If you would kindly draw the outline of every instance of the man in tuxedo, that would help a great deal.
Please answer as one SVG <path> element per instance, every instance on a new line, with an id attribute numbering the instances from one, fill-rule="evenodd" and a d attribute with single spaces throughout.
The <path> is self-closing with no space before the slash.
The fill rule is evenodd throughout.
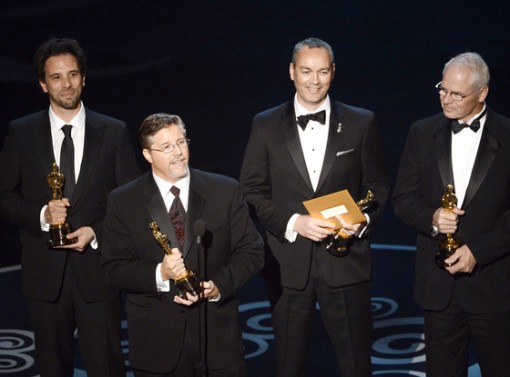
<path id="1" fill-rule="evenodd" d="M 189 168 L 189 142 L 184 124 L 179 116 L 159 112 L 146 118 L 139 129 L 140 141 L 145 159 L 151 164 L 151 171 L 110 194 L 105 222 L 105 246 L 102 256 L 102 271 L 108 285 L 127 291 L 126 309 L 127 313 L 131 364 L 137 377 L 156 376 L 192 376 L 196 370 L 200 376 L 246 376 L 238 309 L 235 292 L 263 267 L 262 241 L 251 220 L 247 206 L 243 200 L 237 182 L 232 178 Z M 187 271 L 193 271 L 200 280 L 204 291 L 195 296 L 186 291 L 185 297 L 180 297 L 176 283 Z M 173 247 L 168 255 L 164 252 L 160 240 L 165 237 Z M 162 234 L 155 235 L 149 224 L 154 221 Z"/>
<path id="2" fill-rule="evenodd" d="M 100 274 L 101 237 L 108 193 L 114 188 L 136 177 L 139 171 L 125 122 L 87 110 L 81 101 L 81 93 L 85 84 L 86 62 L 85 53 L 76 41 L 71 39 L 51 39 L 40 46 L 35 54 L 34 67 L 43 92 L 48 94 L 50 105 L 48 109 L 12 121 L 0 155 L 0 213 L 2 218 L 20 227 L 22 246 L 22 280 L 35 337 L 36 353 L 40 375 L 44 377 L 73 376 L 74 334 L 76 328 L 81 351 L 89 376 L 125 376 L 124 358 L 120 342 L 120 309 L 119 292 L 106 286 Z M 65 159 L 67 163 L 65 177 L 64 199 L 51 201 L 52 193 L 47 181 L 54 162 L 63 170 Z M 66 236 L 73 243 L 53 248 L 48 247 L 50 225 L 67 222 L 75 229 Z M 68 137 L 64 132 L 64 128 L 70 129 Z"/>
<path id="3" fill-rule="evenodd" d="M 321 316 L 332 343 L 342 377 L 371 376 L 371 295 L 370 291 L 371 263 L 368 235 L 386 203 L 389 187 L 383 162 L 381 141 L 374 123 L 374 115 L 369 111 L 332 100 L 327 93 L 336 71 L 331 46 L 318 38 L 309 38 L 296 44 L 289 70 L 296 92 L 293 100 L 258 114 L 254 117 L 252 129 L 241 172 L 241 187 L 248 201 L 254 208 L 266 235 L 266 275 L 272 306 L 272 315 L 276 346 L 278 376 L 302 376 L 306 371 L 306 362 L 311 330 L 317 302 L 320 306 Z M 307 214 L 302 202 L 345 189 L 357 200 L 363 199 L 370 189 L 374 194 L 374 205 L 365 213 L 366 223 L 349 224 L 339 217 L 342 227 L 340 231 L 352 241 L 348 255 L 335 255 L 324 248 L 320 242 L 333 233 L 334 223 L 325 220 L 314 218 Z"/>
<path id="4" fill-rule="evenodd" d="M 436 85 L 443 112 L 415 123 L 411 127 L 403 154 L 393 197 L 395 212 L 402 220 L 418 232 L 417 244 L 414 300 L 424 309 L 427 376 L 467 376 L 469 340 L 473 341 L 483 376 L 508 376 L 510 372 L 510 360 L 507 355 L 510 344 L 510 121 L 490 109 L 485 103 L 489 90 L 489 70 L 483 59 L 477 53 L 463 53 L 451 59 L 444 67 L 442 81 Z M 453 234 L 459 246 L 440 268 L 435 258 L 439 242 L 448 234 Z M 451 184 L 454 188 L 458 204 L 451 209 L 443 208 L 442 200 L 446 187 Z"/>

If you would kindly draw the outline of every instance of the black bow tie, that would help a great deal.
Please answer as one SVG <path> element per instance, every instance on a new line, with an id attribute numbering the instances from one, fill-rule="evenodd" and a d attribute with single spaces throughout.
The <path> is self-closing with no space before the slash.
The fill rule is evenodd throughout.
<path id="1" fill-rule="evenodd" d="M 480 126 L 480 120 L 486 113 L 486 109 L 483 113 L 474 120 L 473 120 L 471 124 L 463 123 L 459 123 L 458 120 L 452 120 L 451 125 L 451 129 L 454 134 L 456 134 L 463 130 L 465 128 L 470 128 L 473 132 L 477 132 L 479 130 Z"/>
<path id="2" fill-rule="evenodd" d="M 313 120 L 318 122 L 322 124 L 325 124 L 326 113 L 324 109 L 321 111 L 316 113 L 303 115 L 297 117 L 297 122 L 300 127 L 304 130 L 305 130 L 309 120 Z"/>

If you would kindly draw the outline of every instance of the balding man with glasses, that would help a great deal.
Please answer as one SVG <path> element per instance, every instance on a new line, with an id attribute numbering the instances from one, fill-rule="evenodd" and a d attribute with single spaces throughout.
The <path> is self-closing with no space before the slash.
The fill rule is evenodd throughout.
<path id="1" fill-rule="evenodd" d="M 510 120 L 492 111 L 486 104 L 489 88 L 489 69 L 480 54 L 469 52 L 458 55 L 445 64 L 442 81 L 436 85 L 443 112 L 415 123 L 411 127 L 402 158 L 393 197 L 395 213 L 407 224 L 417 231 L 417 245 L 415 283 L 415 301 L 424 309 L 427 377 L 467 376 L 469 343 L 472 339 L 483 376 L 507 376 L 510 372 L 510 360 L 507 356 L 510 342 Z M 438 257 L 439 244 L 446 245 L 451 240 L 445 258 Z M 448 184 L 453 187 L 446 193 Z"/>

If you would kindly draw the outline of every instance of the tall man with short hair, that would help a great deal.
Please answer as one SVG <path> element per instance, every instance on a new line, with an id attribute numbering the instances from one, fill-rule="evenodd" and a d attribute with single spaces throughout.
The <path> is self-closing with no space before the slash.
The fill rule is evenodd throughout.
<path id="1" fill-rule="evenodd" d="M 478 53 L 467 52 L 452 58 L 444 67 L 442 81 L 436 85 L 443 112 L 416 122 L 411 127 L 401 161 L 393 199 L 396 214 L 407 224 L 418 232 L 415 277 L 415 301 L 424 309 L 427 377 L 467 376 L 468 362 L 468 344 L 472 339 L 483 376 L 507 376 L 510 369 L 510 360 L 507 355 L 510 344 L 510 121 L 487 107 L 486 100 L 489 90 L 489 71 L 487 65 Z M 444 262 L 443 269 L 438 266 L 435 259 L 439 242 L 448 234 L 452 234 L 460 246 Z M 442 201 L 447 185 L 453 185 L 458 204 L 452 209 L 443 208 Z"/>
<path id="2" fill-rule="evenodd" d="M 351 377 L 372 376 L 370 359 L 372 322 L 370 281 L 371 277 L 371 262 L 368 235 L 385 205 L 389 189 L 382 154 L 382 143 L 376 128 L 373 112 L 334 101 L 327 94 L 335 73 L 334 54 L 329 44 L 317 38 L 309 38 L 296 44 L 289 68 L 290 79 L 294 82 L 296 93 L 293 100 L 255 115 L 241 173 L 241 186 L 248 202 L 253 206 L 266 234 L 269 253 L 266 259 L 268 289 L 272 303 L 272 315 L 276 346 L 278 376 L 303 376 L 306 371 L 306 363 L 313 319 L 317 302 L 320 306 L 321 316 L 334 348 L 341 375 Z M 333 232 L 334 223 L 311 217 L 303 205 L 304 201 L 339 191 L 346 188 L 356 201 L 364 198 L 370 189 L 374 194 L 374 205 L 365 213 L 368 225 L 363 231 L 361 223 L 351 224 L 342 221 L 342 232 L 352 238 L 352 246 L 346 256 L 332 255 L 322 246 L 321 241 Z"/>
<path id="3" fill-rule="evenodd" d="M 88 374 L 92 376 L 125 376 L 124 358 L 120 342 L 120 304 L 118 291 L 107 287 L 100 275 L 99 263 L 102 244 L 101 239 L 107 194 L 114 188 L 136 177 L 139 171 L 125 123 L 85 108 L 81 100 L 82 91 L 85 84 L 86 58 L 84 51 L 75 40 L 55 38 L 43 43 L 35 53 L 34 66 L 42 91 L 48 94 L 50 105 L 48 109 L 12 121 L 0 155 L 0 216 L 20 227 L 22 246 L 22 271 L 23 291 L 27 299 L 30 317 L 35 336 L 36 353 L 40 375 L 44 377 L 73 377 L 74 333 L 78 329 L 78 338 Z M 63 200 L 49 200 L 52 196 L 47 180 L 54 162 L 62 169 L 67 161 Z M 75 229 L 66 236 L 76 242 L 56 248 L 48 248 L 50 224 L 68 222 Z"/>

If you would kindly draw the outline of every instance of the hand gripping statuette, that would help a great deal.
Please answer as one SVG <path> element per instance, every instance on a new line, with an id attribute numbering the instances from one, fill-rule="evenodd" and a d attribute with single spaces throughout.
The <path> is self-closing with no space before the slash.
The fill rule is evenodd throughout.
<path id="1" fill-rule="evenodd" d="M 334 234 L 327 237 L 322 241 L 322 244 L 326 249 L 329 253 L 335 256 L 344 256 L 348 254 L 353 241 L 351 236 L 344 232 L 342 228 L 334 229 Z M 356 204 L 362 213 L 373 205 L 374 201 L 374 195 L 372 191 L 368 190 L 365 198 L 358 201 L 357 200 Z M 358 235 L 366 226 L 366 222 L 361 224 L 357 232 Z"/>
<path id="2" fill-rule="evenodd" d="M 194 272 L 190 270 L 186 270 L 185 273 L 176 279 L 175 280 L 175 284 L 178 289 L 178 296 L 182 298 L 186 299 L 186 292 L 194 296 L 198 296 L 202 290 L 200 283 L 198 278 Z M 172 254 L 170 242 L 165 234 L 161 232 L 156 222 L 154 221 L 149 223 L 149 226 L 152 230 L 153 237 L 168 255 Z"/>
<path id="3" fill-rule="evenodd" d="M 77 242 L 77 238 L 69 239 L 65 236 L 73 231 L 67 221 L 63 221 L 54 224 L 50 224 L 50 239 L 48 242 L 48 246 L 54 248 L 54 247 L 63 246 Z M 64 174 L 60 173 L 57 165 L 54 161 L 52 165 L 50 174 L 47 177 L 47 181 L 52 193 L 52 200 L 58 201 L 63 199 L 62 189 L 65 181 Z"/>
<path id="4" fill-rule="evenodd" d="M 450 267 L 456 263 L 446 263 L 445 260 L 455 253 L 456 249 L 460 247 L 460 243 L 454 238 L 453 234 L 447 234 L 445 239 L 442 240 L 439 245 L 438 250 L 435 257 L 437 265 L 441 268 Z M 455 194 L 453 185 L 448 184 L 445 192 L 442 198 L 442 208 L 450 211 L 457 206 L 457 198 Z"/>

